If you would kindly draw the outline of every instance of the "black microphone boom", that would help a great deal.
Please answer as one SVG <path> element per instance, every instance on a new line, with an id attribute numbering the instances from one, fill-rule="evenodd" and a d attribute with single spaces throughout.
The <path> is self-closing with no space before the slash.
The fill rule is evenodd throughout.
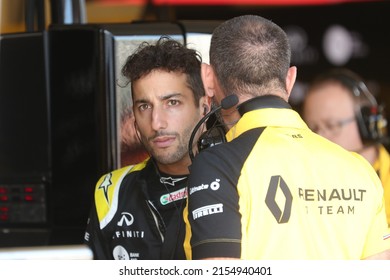
<path id="1" fill-rule="evenodd" d="M 197 123 L 192 132 L 189 141 L 189 147 L 188 145 L 190 159 L 192 161 L 194 157 L 193 150 L 193 141 L 196 134 L 196 133 L 201 125 L 213 114 L 222 109 L 229 109 L 238 104 L 238 97 L 234 94 L 228 96 L 221 100 L 221 105 L 216 107 L 208 112 L 205 116 L 203 116 L 201 120 Z"/>

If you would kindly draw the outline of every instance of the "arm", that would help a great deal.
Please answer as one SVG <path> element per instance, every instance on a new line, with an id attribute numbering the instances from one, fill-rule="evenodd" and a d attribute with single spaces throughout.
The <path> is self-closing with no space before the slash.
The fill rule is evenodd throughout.
<path id="1" fill-rule="evenodd" d="M 84 243 L 93 251 L 94 259 L 108 259 L 107 255 L 103 252 L 105 251 L 103 247 L 104 242 L 101 236 L 102 236 L 99 226 L 95 205 L 95 203 L 93 203 L 88 220 L 84 238 Z"/>
<path id="2" fill-rule="evenodd" d="M 209 152 L 215 149 L 210 149 L 209 151 L 205 150 L 196 157 L 192 166 L 189 179 L 188 214 L 188 219 L 191 230 L 191 237 L 192 259 L 207 259 L 220 258 L 225 259 L 236 258 L 240 258 L 241 254 L 241 216 L 238 209 L 238 195 L 236 187 L 238 176 L 231 164 L 232 160 L 223 160 L 223 154 Z"/>
<path id="3" fill-rule="evenodd" d="M 97 197 L 102 194 L 102 189 L 99 187 L 104 180 L 105 176 L 102 176 L 96 185 L 92 203 L 91 202 L 91 207 L 88 219 L 85 233 L 84 238 L 84 243 L 92 250 L 94 255 L 94 259 L 111 259 L 112 255 L 107 252 L 107 240 L 104 238 L 102 230 L 100 227 L 100 224 L 97 211 L 99 205 Z"/>
<path id="4" fill-rule="evenodd" d="M 372 255 L 364 259 L 365 260 L 390 260 L 390 249 L 385 251 L 384 251 L 380 253 Z"/>

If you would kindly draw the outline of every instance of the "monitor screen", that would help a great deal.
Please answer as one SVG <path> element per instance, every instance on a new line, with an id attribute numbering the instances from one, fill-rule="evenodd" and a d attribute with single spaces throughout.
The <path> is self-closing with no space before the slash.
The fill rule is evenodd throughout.
<path id="1" fill-rule="evenodd" d="M 0 35 L 0 152 L 0 179 L 9 178 L 24 182 L 26 178 L 30 179 L 35 178 L 47 178 L 49 166 L 49 146 L 47 100 L 47 81 L 45 65 L 45 36 L 41 33 L 22 33 L 18 34 L 8 34 Z"/>

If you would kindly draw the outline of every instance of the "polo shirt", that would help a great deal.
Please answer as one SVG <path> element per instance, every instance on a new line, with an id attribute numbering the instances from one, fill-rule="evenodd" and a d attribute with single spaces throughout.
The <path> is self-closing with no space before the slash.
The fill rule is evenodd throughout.
<path id="1" fill-rule="evenodd" d="M 390 248 L 390 241 L 385 214 L 382 185 L 373 167 L 361 155 L 346 150 L 311 131 L 298 114 L 283 100 L 275 97 L 272 107 L 251 110 L 245 113 L 226 135 L 228 142 L 205 149 L 196 156 L 192 164 L 188 185 L 188 202 L 184 214 L 186 226 L 186 237 L 184 246 L 187 259 L 198 259 L 218 257 L 227 257 L 249 259 L 362 259 Z"/>

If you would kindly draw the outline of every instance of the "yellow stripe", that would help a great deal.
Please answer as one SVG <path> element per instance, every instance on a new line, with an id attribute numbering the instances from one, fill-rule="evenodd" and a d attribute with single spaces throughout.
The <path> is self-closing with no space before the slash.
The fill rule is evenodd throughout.
<path id="1" fill-rule="evenodd" d="M 116 211 L 116 209 L 111 209 L 112 207 L 116 208 L 117 206 L 118 197 L 119 189 L 123 179 L 128 173 L 140 170 L 144 168 L 148 160 L 146 160 L 136 165 L 127 166 L 104 175 L 99 179 L 96 185 L 95 192 L 95 201 L 98 218 L 101 223 L 107 216 L 110 211 Z"/>

